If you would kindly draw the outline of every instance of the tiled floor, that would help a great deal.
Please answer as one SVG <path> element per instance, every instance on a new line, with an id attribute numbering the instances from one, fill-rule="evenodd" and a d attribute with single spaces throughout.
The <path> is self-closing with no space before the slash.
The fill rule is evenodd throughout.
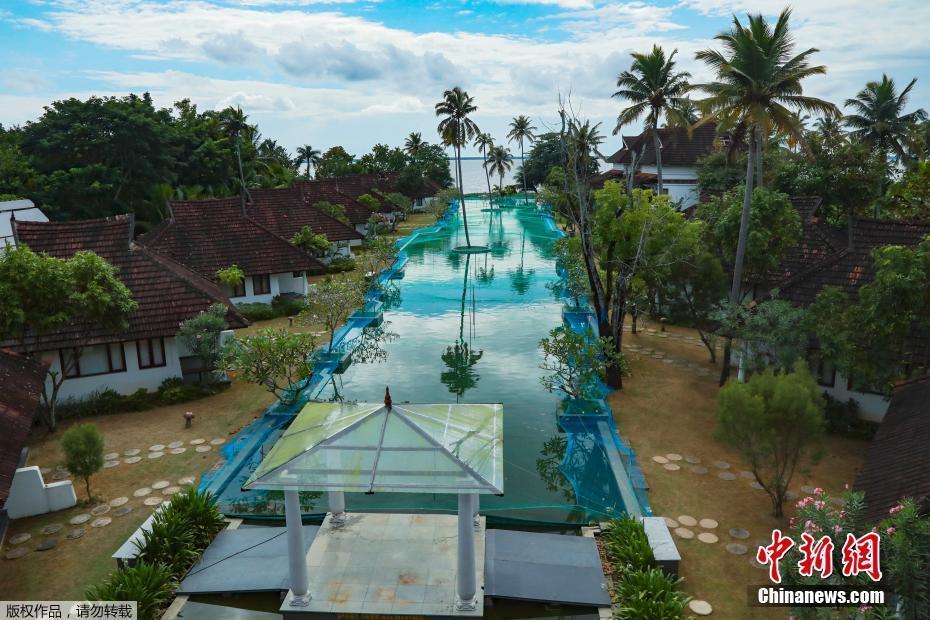
<path id="1" fill-rule="evenodd" d="M 484 557 L 485 523 L 482 517 L 480 529 L 475 531 L 476 571 L 479 597 L 477 610 L 462 613 L 455 609 L 455 581 L 457 561 L 457 517 L 453 515 L 373 514 L 348 514 L 346 526 L 340 530 L 331 529 L 328 517 L 313 541 L 307 559 L 312 599 L 309 608 L 290 608 L 288 596 L 280 610 L 285 613 L 336 614 L 420 615 L 480 617 L 483 613 Z"/>

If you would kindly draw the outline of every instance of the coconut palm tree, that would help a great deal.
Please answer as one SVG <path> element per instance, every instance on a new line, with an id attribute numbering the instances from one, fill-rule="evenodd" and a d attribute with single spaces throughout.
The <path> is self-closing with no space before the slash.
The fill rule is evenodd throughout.
<path id="1" fill-rule="evenodd" d="M 508 149 L 500 145 L 492 147 L 488 153 L 485 163 L 486 169 L 492 174 L 497 174 L 499 177 L 499 199 L 502 200 L 503 182 L 503 176 L 512 169 L 513 159 Z"/>
<path id="2" fill-rule="evenodd" d="M 471 246 L 466 213 L 462 180 L 461 153 L 462 147 L 472 140 L 480 131 L 475 122 L 468 117 L 478 109 L 470 95 L 460 87 L 457 86 L 443 92 L 443 100 L 435 104 L 435 115 L 443 118 L 436 128 L 445 145 L 453 147 L 456 159 L 457 180 L 463 224 L 466 238 L 466 246 Z"/>
<path id="3" fill-rule="evenodd" d="M 311 165 L 316 166 L 320 160 L 321 154 L 319 150 L 314 149 L 311 145 L 308 144 L 297 148 L 298 163 L 306 163 L 306 175 L 309 180 L 310 176 L 310 169 Z"/>
<path id="4" fill-rule="evenodd" d="M 871 81 L 855 97 L 846 100 L 843 106 L 854 109 L 855 113 L 843 117 L 843 122 L 853 130 L 853 134 L 879 151 L 886 160 L 892 155 L 901 163 L 907 163 L 908 153 L 905 145 L 912 125 L 927 119 L 927 114 L 922 108 L 909 113 L 904 112 L 910 93 L 916 82 L 916 77 L 899 93 L 894 80 L 883 73 L 881 82 Z"/>
<path id="5" fill-rule="evenodd" d="M 664 115 L 671 125 L 683 125 L 688 123 L 679 112 L 685 104 L 686 94 L 690 88 L 688 81 L 690 73 L 675 71 L 677 49 L 667 56 L 660 46 L 654 45 L 650 53 L 632 53 L 633 61 L 630 69 L 621 73 L 617 79 L 618 90 L 611 96 L 628 100 L 631 104 L 620 112 L 614 134 L 618 133 L 621 127 L 634 122 L 645 115 L 645 130 L 652 134 L 657 170 L 657 191 L 661 195 L 663 190 L 661 147 L 658 131 L 660 118 Z"/>
<path id="6" fill-rule="evenodd" d="M 693 100 L 689 97 L 685 97 L 676 105 L 672 106 L 672 115 L 666 115 L 666 121 L 664 125 L 666 128 L 684 125 L 693 125 L 699 120 L 700 116 L 699 110 Z"/>
<path id="7" fill-rule="evenodd" d="M 483 166 L 485 170 L 488 189 L 488 200 L 491 201 L 491 191 L 490 178 L 488 170 L 488 164 L 487 157 L 488 151 L 494 147 L 493 139 L 489 133 L 480 133 L 475 137 L 473 145 L 478 148 L 484 160 Z"/>
<path id="8" fill-rule="evenodd" d="M 415 158 L 421 148 L 425 145 L 420 132 L 411 132 L 406 139 L 404 145 L 404 150 L 409 157 Z"/>
<path id="9" fill-rule="evenodd" d="M 244 200 L 248 191 L 246 186 L 241 154 L 241 138 L 252 129 L 247 122 L 248 118 L 243 112 L 240 106 L 235 108 L 229 107 L 221 112 L 221 117 L 220 124 L 222 131 L 234 141 L 234 146 L 239 170 L 240 190 L 240 194 Z"/>
<path id="10" fill-rule="evenodd" d="M 535 132 L 537 128 L 531 124 L 531 120 L 526 115 L 519 115 L 512 120 L 510 124 L 510 130 L 507 135 L 509 143 L 516 140 L 520 146 L 521 160 L 521 166 L 524 159 L 524 141 L 531 143 L 535 141 Z M 526 194 L 527 190 L 525 180 L 525 175 L 521 175 L 522 179 L 522 186 L 524 197 L 524 202 L 526 202 Z"/>

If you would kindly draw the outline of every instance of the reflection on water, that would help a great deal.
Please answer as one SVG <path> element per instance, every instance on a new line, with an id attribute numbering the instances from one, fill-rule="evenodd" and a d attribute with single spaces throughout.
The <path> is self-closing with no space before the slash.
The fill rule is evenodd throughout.
<path id="1" fill-rule="evenodd" d="M 468 282 L 472 258 L 472 254 L 467 254 L 463 271 L 463 279 L 459 317 L 459 329 L 458 338 L 455 343 L 447 347 L 441 358 L 448 370 L 441 372 L 440 381 L 448 387 L 449 392 L 456 395 L 456 402 L 462 402 L 462 398 L 466 392 L 477 385 L 479 376 L 474 367 L 480 361 L 484 354 L 483 350 L 474 351 L 471 342 L 474 331 L 476 317 L 474 287 L 471 291 L 471 302 L 468 306 L 469 326 L 469 339 L 465 339 L 464 331 L 466 311 L 466 302 L 469 292 Z M 490 270 L 493 274 L 493 265 Z M 490 283 L 491 279 L 484 282 Z"/>

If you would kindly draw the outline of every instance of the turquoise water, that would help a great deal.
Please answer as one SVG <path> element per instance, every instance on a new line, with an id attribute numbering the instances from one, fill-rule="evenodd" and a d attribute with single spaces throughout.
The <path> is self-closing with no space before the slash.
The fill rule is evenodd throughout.
<path id="1" fill-rule="evenodd" d="M 466 242 L 460 214 L 456 213 L 442 231 L 418 237 L 404 249 L 408 260 L 400 278 L 389 280 L 384 301 L 384 321 L 379 328 L 388 335 L 364 355 L 355 355 L 352 364 L 325 386 L 319 397 L 380 402 L 388 385 L 395 402 L 501 402 L 504 407 L 504 497 L 481 496 L 481 510 L 491 518 L 542 523 L 583 523 L 623 513 L 624 505 L 616 479 L 618 448 L 611 424 L 569 415 L 560 422 L 561 398 L 542 388 L 538 341 L 562 322 L 563 302 L 552 285 L 560 279 L 548 250 L 555 237 L 550 220 L 529 209 L 488 210 L 486 201 L 466 201 L 471 244 L 488 245 L 490 253 L 469 255 L 451 251 Z M 348 510 L 385 510 L 456 511 L 455 496 L 383 493 L 374 495 L 346 494 Z M 325 499 L 305 493 L 304 510 L 309 513 L 325 511 Z M 242 494 L 233 482 L 220 493 L 225 504 L 242 503 Z M 274 421 L 266 421 L 266 451 L 279 433 Z M 239 483 L 249 475 L 246 467 L 237 478 Z"/>

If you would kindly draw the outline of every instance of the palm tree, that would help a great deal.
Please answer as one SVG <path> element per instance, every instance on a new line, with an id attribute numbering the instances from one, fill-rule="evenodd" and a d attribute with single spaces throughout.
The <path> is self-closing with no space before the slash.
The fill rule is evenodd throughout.
<path id="1" fill-rule="evenodd" d="M 493 138 L 489 133 L 480 133 L 475 136 L 473 145 L 478 148 L 484 160 L 483 164 L 486 174 L 486 178 L 488 189 L 488 200 L 491 201 L 491 191 L 490 178 L 488 170 L 488 166 L 487 155 L 488 151 L 494 147 Z"/>
<path id="2" fill-rule="evenodd" d="M 502 201 L 503 181 L 503 176 L 512 169 L 513 159 L 508 149 L 502 146 L 493 146 L 489 152 L 485 164 L 490 173 L 496 173 L 499 177 L 499 197 Z"/>
<path id="3" fill-rule="evenodd" d="M 665 127 L 672 127 L 684 125 L 693 125 L 699 120 L 700 116 L 698 108 L 692 99 L 685 97 L 676 105 L 672 105 L 672 115 L 666 115 Z"/>
<path id="4" fill-rule="evenodd" d="M 620 111 L 614 133 L 618 133 L 621 127 L 631 123 L 646 115 L 645 130 L 652 134 L 657 170 L 657 192 L 663 195 L 663 181 L 660 138 L 658 134 L 659 120 L 664 114 L 670 125 L 682 125 L 687 123 L 680 113 L 687 100 L 685 96 L 690 88 L 688 81 L 690 73 L 675 71 L 677 48 L 668 57 L 660 46 L 654 45 L 649 54 L 632 53 L 633 61 L 630 70 L 622 72 L 617 79 L 618 90 L 611 96 L 625 99 L 632 104 Z"/>
<path id="5" fill-rule="evenodd" d="M 310 176 L 310 169 L 311 165 L 316 166 L 320 160 L 321 155 L 320 151 L 314 149 L 311 145 L 308 144 L 297 148 L 298 163 L 306 163 L 306 175 L 309 180 Z"/>
<path id="6" fill-rule="evenodd" d="M 715 37 L 723 43 L 723 51 L 707 49 L 697 52 L 696 58 L 708 64 L 717 74 L 717 81 L 695 86 L 709 95 L 698 103 L 704 115 L 698 124 L 715 121 L 721 129 L 748 133 L 748 154 L 743 206 L 729 300 L 731 304 L 738 304 L 740 297 L 742 272 L 748 234 L 754 170 L 758 180 L 762 178 L 762 142 L 774 130 L 801 140 L 801 128 L 796 112 L 813 112 L 820 115 L 838 114 L 837 107 L 827 101 L 803 95 L 802 80 L 810 76 L 826 74 L 826 66 L 810 64 L 809 57 L 819 50 L 811 48 L 793 56 L 794 42 L 788 26 L 791 10 L 786 8 L 779 16 L 773 28 L 761 14 L 749 15 L 746 27 L 734 16 L 732 29 Z M 729 356 L 730 342 L 729 338 L 725 350 L 721 382 L 729 376 Z"/>
<path id="7" fill-rule="evenodd" d="M 878 150 L 886 162 L 892 153 L 898 162 L 907 164 L 908 153 L 905 145 L 912 125 L 927 119 L 927 114 L 922 108 L 909 113 L 904 113 L 910 93 L 916 82 L 914 77 L 899 94 L 893 79 L 884 74 L 880 82 L 870 81 L 855 97 L 845 101 L 844 106 L 853 109 L 855 113 L 843 117 L 843 122 L 853 130 L 853 134 Z"/>
<path id="8" fill-rule="evenodd" d="M 406 139 L 404 145 L 404 150 L 409 157 L 415 158 L 421 148 L 425 145 L 420 132 L 411 132 Z"/>
<path id="9" fill-rule="evenodd" d="M 521 160 L 521 167 L 525 161 L 524 154 L 524 140 L 531 143 L 535 141 L 535 132 L 537 128 L 531 124 L 531 120 L 526 115 L 519 115 L 512 120 L 510 124 L 510 130 L 507 136 L 509 142 L 516 140 L 520 146 Z M 521 175 L 522 179 L 522 183 L 524 203 L 526 202 L 526 194 L 527 190 L 525 180 L 525 175 Z"/>
<path id="10" fill-rule="evenodd" d="M 445 145 L 454 147 L 456 159 L 457 181 L 460 199 L 460 205 L 467 246 L 471 246 L 467 221 L 462 180 L 461 153 L 462 147 L 472 140 L 480 131 L 477 125 L 467 116 L 477 110 L 474 99 L 460 87 L 456 86 L 452 89 L 444 91 L 443 100 L 435 104 L 435 113 L 437 117 L 442 117 L 437 129 Z"/>
<path id="11" fill-rule="evenodd" d="M 238 105 L 234 110 L 232 107 L 227 108 L 221 112 L 221 129 L 234 140 L 240 180 L 240 194 L 245 201 L 245 196 L 248 192 L 245 182 L 245 177 L 243 169 L 240 144 L 243 134 L 249 133 L 251 128 L 247 121 L 248 117 Z M 253 137 L 256 132 L 252 131 Z"/>

